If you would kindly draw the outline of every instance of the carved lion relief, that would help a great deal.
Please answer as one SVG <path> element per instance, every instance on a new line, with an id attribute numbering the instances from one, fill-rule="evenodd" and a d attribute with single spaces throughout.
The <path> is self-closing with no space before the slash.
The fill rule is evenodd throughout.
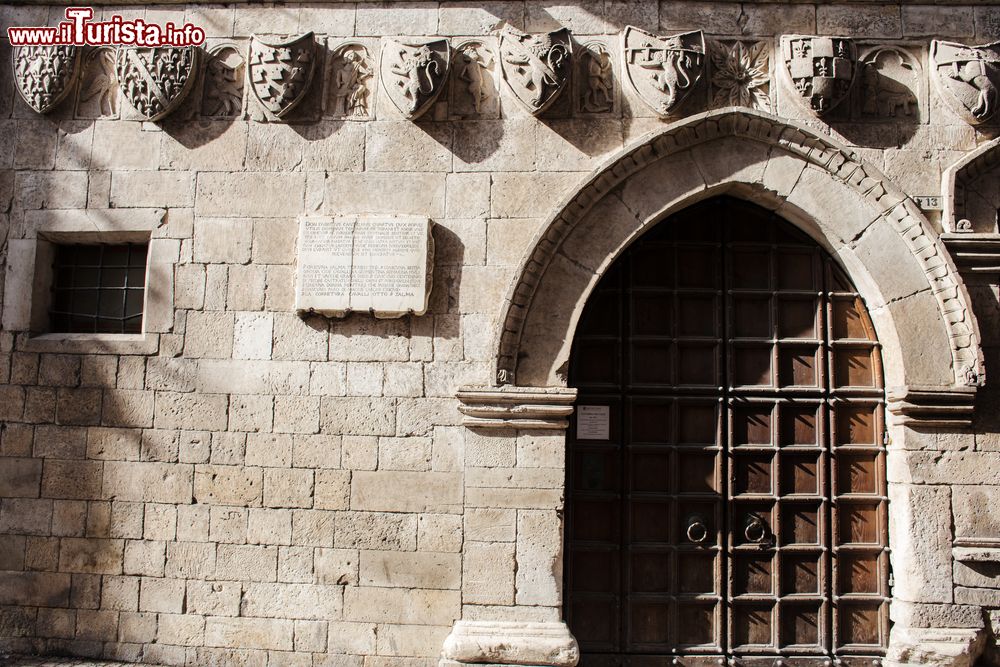
<path id="1" fill-rule="evenodd" d="M 568 30 L 563 29 L 545 34 L 528 35 L 507 26 L 501 34 L 499 46 L 500 54 L 500 67 L 504 78 L 514 95 L 533 115 L 538 115 L 551 106 L 569 83 L 572 70 L 572 44 Z"/>
<path id="2" fill-rule="evenodd" d="M 930 55 L 932 75 L 936 89 L 948 106 L 964 120 L 973 125 L 983 123 L 995 115 L 1000 104 L 998 97 L 998 87 L 1000 80 L 1000 42 L 978 46 L 969 46 L 934 39 L 931 43 Z"/>
<path id="3" fill-rule="evenodd" d="M 387 97 L 405 118 L 412 120 L 417 118 L 429 109 L 440 94 L 447 79 L 450 65 L 450 47 L 446 39 L 397 41 L 389 39 L 383 45 L 380 69 L 381 82 Z"/>
<path id="4" fill-rule="evenodd" d="M 698 31 L 668 36 L 657 36 L 629 25 L 623 36 L 625 78 L 636 95 L 660 117 L 670 116 L 695 88 L 703 73 L 705 54 L 705 43 L 703 33 Z"/>
<path id="5" fill-rule="evenodd" d="M 59 46 L 22 46 L 12 48 L 12 69 L 17 90 L 23 100 L 38 113 L 48 113 L 67 97 L 76 81 L 79 67 L 80 48 L 70 45 Z"/>

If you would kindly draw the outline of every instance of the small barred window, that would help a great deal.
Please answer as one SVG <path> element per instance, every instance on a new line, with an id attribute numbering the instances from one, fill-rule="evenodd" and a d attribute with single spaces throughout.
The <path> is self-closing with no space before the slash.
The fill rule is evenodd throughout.
<path id="1" fill-rule="evenodd" d="M 54 247 L 52 298 L 49 313 L 50 331 L 54 333 L 141 333 L 142 326 L 148 244 L 59 244 Z"/>

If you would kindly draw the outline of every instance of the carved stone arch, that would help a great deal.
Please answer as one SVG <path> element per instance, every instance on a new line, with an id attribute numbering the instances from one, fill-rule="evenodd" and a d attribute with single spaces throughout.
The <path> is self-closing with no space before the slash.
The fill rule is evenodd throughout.
<path id="1" fill-rule="evenodd" d="M 726 193 L 763 205 L 806 231 L 841 262 L 866 301 L 883 347 L 890 406 L 901 424 L 920 419 L 925 423 L 969 423 L 975 388 L 984 381 L 980 336 L 964 284 L 947 252 L 916 205 L 878 170 L 862 162 L 855 152 L 806 127 L 762 112 L 730 108 L 690 117 L 653 134 L 611 160 L 563 203 L 535 239 L 507 296 L 496 341 L 496 383 L 530 387 L 565 386 L 565 370 L 577 321 L 591 290 L 621 251 L 664 216 L 702 199 Z"/>
<path id="2" fill-rule="evenodd" d="M 964 156 L 945 170 L 942 176 L 943 209 L 942 222 L 945 233 L 997 233 L 998 215 L 1000 206 L 1000 139 L 994 139 Z"/>

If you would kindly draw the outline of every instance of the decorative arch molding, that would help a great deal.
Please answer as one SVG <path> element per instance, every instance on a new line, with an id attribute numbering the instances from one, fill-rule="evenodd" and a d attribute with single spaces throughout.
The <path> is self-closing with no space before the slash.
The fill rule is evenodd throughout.
<path id="1" fill-rule="evenodd" d="M 982 177 L 1000 167 L 1000 138 L 990 141 L 964 156 L 945 170 L 942 175 L 942 187 L 943 203 L 942 224 L 946 233 L 962 233 L 987 231 L 976 225 L 975 204 L 969 201 L 970 195 L 975 197 L 970 188 Z M 993 207 L 990 223 L 996 225 L 996 207 Z"/>
<path id="2" fill-rule="evenodd" d="M 536 237 L 508 293 L 496 339 L 496 386 L 565 387 L 565 370 L 577 321 L 591 290 L 614 259 L 634 240 L 667 214 L 710 196 L 726 193 L 762 204 L 805 230 L 841 262 L 865 299 L 886 352 L 886 379 L 895 413 L 904 421 L 968 422 L 975 388 L 985 382 L 979 331 L 966 289 L 948 253 L 916 205 L 878 170 L 862 162 L 855 152 L 809 128 L 762 112 L 730 108 L 690 117 L 642 139 L 639 144 L 612 158 L 581 188 L 566 199 Z"/>

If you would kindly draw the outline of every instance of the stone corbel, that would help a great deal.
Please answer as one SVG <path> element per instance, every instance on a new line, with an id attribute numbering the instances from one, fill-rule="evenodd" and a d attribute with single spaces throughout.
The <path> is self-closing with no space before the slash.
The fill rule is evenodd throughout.
<path id="1" fill-rule="evenodd" d="M 461 665 L 481 665 L 490 664 L 559 667 L 574 667 L 580 659 L 579 646 L 564 622 L 512 622 L 459 620 L 455 624 L 443 647 L 439 667 L 457 667 Z"/>
<path id="2" fill-rule="evenodd" d="M 918 428 L 925 427 L 966 428 L 971 426 L 977 387 L 972 381 L 969 386 L 938 388 L 898 387 L 888 389 L 887 394 L 887 409 L 896 419 L 896 423 Z"/>
<path id="3" fill-rule="evenodd" d="M 501 387 L 461 387 L 456 395 L 460 402 L 459 411 L 464 415 L 462 425 L 475 428 L 525 430 L 529 429 L 552 430 L 565 430 L 568 426 L 568 419 L 574 409 L 573 404 L 577 395 L 577 389 L 563 387 L 541 388 L 514 387 L 509 385 Z"/>

